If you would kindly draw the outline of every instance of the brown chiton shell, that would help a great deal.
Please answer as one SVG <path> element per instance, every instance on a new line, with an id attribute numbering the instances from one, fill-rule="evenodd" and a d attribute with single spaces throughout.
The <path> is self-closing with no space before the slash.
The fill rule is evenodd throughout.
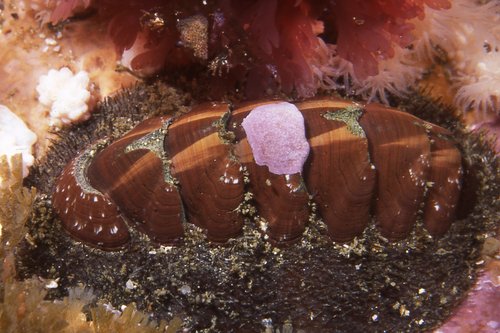
<path id="1" fill-rule="evenodd" d="M 188 113 L 175 118 L 154 118 L 143 122 L 123 137 L 103 148 L 99 144 L 90 147 L 68 164 L 58 181 L 53 196 L 53 205 L 67 231 L 77 239 L 104 249 L 112 249 L 126 244 L 131 239 L 126 225 L 132 225 L 155 241 L 162 243 L 174 243 L 183 236 L 183 223 L 191 223 L 204 229 L 209 240 L 222 243 L 241 232 L 245 219 L 252 219 L 260 230 L 275 243 L 288 243 L 300 239 L 309 219 L 316 216 L 322 219 L 332 240 L 343 242 L 360 236 L 373 219 L 383 236 L 396 241 L 407 237 L 420 215 L 430 235 L 440 236 L 447 231 L 453 220 L 460 194 L 462 179 L 461 155 L 448 131 L 403 112 L 376 104 L 361 105 L 350 101 L 330 98 L 295 103 L 303 118 L 310 151 L 301 173 L 275 174 L 265 166 L 256 164 L 255 156 L 242 124 L 244 120 L 255 108 L 282 102 L 273 100 L 250 102 L 235 106 L 224 103 L 209 103 L 196 106 Z"/>
<path id="2" fill-rule="evenodd" d="M 242 204 L 245 190 L 244 185 L 244 176 L 240 164 L 231 153 L 231 145 L 220 137 L 220 126 L 224 126 L 223 122 L 228 112 L 228 105 L 211 103 L 194 107 L 192 111 L 176 120 L 169 126 L 168 133 L 164 141 L 164 148 L 172 162 L 171 174 L 178 180 L 181 193 L 186 210 L 186 216 L 188 221 L 207 230 L 207 235 L 210 240 L 218 242 L 224 242 L 237 235 L 242 230 L 243 219 L 237 208 Z"/>

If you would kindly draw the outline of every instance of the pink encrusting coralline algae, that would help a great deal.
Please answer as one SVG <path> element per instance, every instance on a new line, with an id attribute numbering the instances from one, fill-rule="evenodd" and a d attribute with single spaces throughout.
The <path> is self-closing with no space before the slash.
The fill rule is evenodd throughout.
<path id="1" fill-rule="evenodd" d="M 304 119 L 301 113 L 294 104 L 286 102 L 275 103 L 259 106 L 252 110 L 242 123 L 244 129 L 251 147 L 253 155 L 257 164 L 263 166 L 267 166 L 270 172 L 276 174 L 294 174 L 302 172 L 303 166 L 309 154 L 310 147 L 305 135 L 305 130 Z"/>
<path id="2" fill-rule="evenodd" d="M 499 314 L 500 294 L 500 278 L 499 271 L 500 263 L 497 261 L 490 266 L 489 271 L 483 271 L 467 297 L 454 314 L 445 324 L 433 333 L 466 333 L 470 332 L 495 333 L 500 331 L 500 318 Z"/>

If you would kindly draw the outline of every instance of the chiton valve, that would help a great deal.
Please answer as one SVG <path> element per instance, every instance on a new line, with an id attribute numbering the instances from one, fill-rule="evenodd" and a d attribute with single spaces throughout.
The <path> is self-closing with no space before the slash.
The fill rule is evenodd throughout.
<path id="1" fill-rule="evenodd" d="M 311 207 L 327 227 L 329 236 L 333 241 L 346 242 L 361 234 L 373 220 L 382 235 L 392 240 L 403 239 L 409 235 L 418 218 L 422 219 L 425 227 L 432 236 L 442 236 L 453 221 L 461 190 L 462 174 L 461 155 L 448 131 L 406 113 L 377 104 L 362 105 L 345 100 L 329 98 L 293 103 L 273 100 L 250 102 L 234 106 L 223 103 L 209 103 L 196 106 L 190 112 L 174 118 L 155 118 L 144 121 L 121 138 L 108 145 L 99 142 L 87 148 L 67 165 L 57 182 L 53 196 L 53 206 L 67 232 L 76 239 L 97 247 L 110 250 L 122 247 L 130 241 L 129 227 L 134 227 L 155 242 L 166 244 L 177 243 L 183 237 L 185 224 L 190 223 L 204 229 L 209 241 L 222 243 L 241 234 L 245 219 L 250 219 L 273 242 L 280 244 L 299 240 L 312 214 Z"/>

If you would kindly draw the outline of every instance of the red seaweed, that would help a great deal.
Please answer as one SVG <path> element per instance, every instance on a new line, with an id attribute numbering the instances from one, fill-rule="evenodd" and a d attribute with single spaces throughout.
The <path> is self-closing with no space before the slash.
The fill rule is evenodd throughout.
<path id="1" fill-rule="evenodd" d="M 257 97 L 265 95 L 279 88 L 286 93 L 294 92 L 300 97 L 313 96 L 319 87 L 321 78 L 333 51 L 329 44 L 336 45 L 337 56 L 352 63 L 355 77 L 361 80 L 377 74 L 379 61 L 394 57 L 396 46 L 407 47 L 413 40 L 411 19 L 425 17 L 425 6 L 435 9 L 451 8 L 450 0 L 339 0 L 335 1 L 289 0 L 243 0 L 185 1 L 181 2 L 164 0 L 130 1 L 126 2 L 111 0 L 96 1 L 90 0 L 70 0 L 59 2 L 52 13 L 51 20 L 53 24 L 89 7 L 93 7 L 103 20 L 108 22 L 109 34 L 124 65 L 137 72 L 146 76 L 162 70 L 172 70 L 199 63 L 207 67 L 213 77 L 214 87 L 221 85 L 243 85 L 248 97 Z M 198 28 L 185 31 L 187 25 L 178 23 L 200 16 Z M 186 43 L 182 36 L 196 40 L 196 44 Z M 208 52 L 199 52 L 197 48 L 204 47 Z M 197 54 L 207 55 L 200 58 Z"/>

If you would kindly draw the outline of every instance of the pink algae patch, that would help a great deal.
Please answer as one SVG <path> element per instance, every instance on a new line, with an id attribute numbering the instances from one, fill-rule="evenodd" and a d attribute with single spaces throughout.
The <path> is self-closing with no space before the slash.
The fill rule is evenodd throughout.
<path id="1" fill-rule="evenodd" d="M 242 125 L 245 131 L 254 156 L 255 162 L 261 166 L 267 166 L 270 172 L 277 174 L 293 174 L 301 172 L 310 150 L 305 134 L 304 118 L 298 109 L 293 104 L 285 102 L 278 102 L 257 107 L 251 111 L 249 115 L 243 120 Z"/>

